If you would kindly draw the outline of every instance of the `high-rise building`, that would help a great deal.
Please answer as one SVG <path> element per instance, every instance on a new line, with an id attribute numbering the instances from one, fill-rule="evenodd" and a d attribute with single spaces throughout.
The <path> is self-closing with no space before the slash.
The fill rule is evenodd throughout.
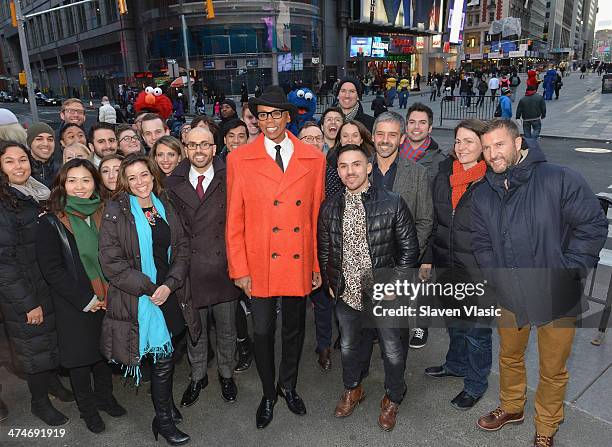
<path id="1" fill-rule="evenodd" d="M 268 1 L 264 0 L 232 1 L 213 1 L 215 17 L 207 20 L 204 0 L 127 0 L 128 12 L 125 16 L 118 13 L 117 0 L 95 0 L 29 19 L 25 27 L 34 82 L 41 89 L 50 89 L 65 95 L 94 91 L 99 95 L 116 93 L 118 84 L 143 85 L 143 79 L 136 79 L 135 74 L 143 75 L 146 82 L 161 82 L 168 79 L 167 60 L 175 58 L 181 68 L 185 67 L 181 21 L 181 12 L 185 14 L 190 64 L 197 74 L 196 88 L 201 88 L 203 82 L 227 94 L 238 94 L 244 81 L 252 92 L 257 82 L 262 86 L 271 84 L 273 71 L 277 72 L 281 83 L 302 79 L 307 84 L 316 83 L 320 72 L 321 47 L 322 43 L 321 0 Z M 8 1 L 2 0 L 0 4 L 0 46 L 8 76 L 14 79 L 22 68 L 17 30 L 11 26 Z M 39 12 L 64 4 L 70 4 L 73 0 L 20 0 L 24 14 Z M 273 55 L 273 44 L 278 55 Z M 146 79 L 150 75 L 157 79 Z"/>

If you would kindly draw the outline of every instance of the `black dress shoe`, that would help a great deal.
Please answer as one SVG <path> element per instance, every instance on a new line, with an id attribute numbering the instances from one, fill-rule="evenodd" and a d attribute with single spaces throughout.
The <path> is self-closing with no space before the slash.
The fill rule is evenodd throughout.
<path id="1" fill-rule="evenodd" d="M 261 401 L 257 410 L 256 417 L 256 425 L 257 429 L 262 429 L 266 427 L 272 421 L 273 417 L 273 409 L 277 399 L 272 400 L 268 399 L 264 396 Z"/>
<path id="2" fill-rule="evenodd" d="M 235 382 L 233 378 L 224 378 L 219 375 L 219 380 L 221 387 L 221 395 L 224 401 L 232 403 L 236 401 L 237 393 L 237 387 Z"/>
<path id="3" fill-rule="evenodd" d="M 288 409 L 295 414 L 300 415 L 306 415 L 306 408 L 304 403 L 300 396 L 297 393 L 295 389 L 291 390 L 283 390 L 279 384 L 277 387 L 277 392 L 279 396 L 284 398 L 287 404 Z"/>
<path id="4" fill-rule="evenodd" d="M 452 398 L 451 404 L 455 409 L 464 411 L 472 408 L 481 398 L 474 398 L 464 391 L 461 391 L 453 400 Z"/>
<path id="5" fill-rule="evenodd" d="M 431 377 L 437 378 L 450 377 L 455 377 L 464 378 L 464 376 L 454 374 L 450 372 L 443 366 L 437 366 L 435 367 L 429 367 L 425 369 L 425 374 Z"/>
<path id="6" fill-rule="evenodd" d="M 237 341 L 238 361 L 234 369 L 234 373 L 240 373 L 248 370 L 251 365 L 253 357 L 251 347 L 251 341 L 248 337 L 247 339 L 241 341 Z"/>
<path id="7" fill-rule="evenodd" d="M 196 403 L 199 397 L 200 391 L 205 388 L 208 384 L 208 376 L 205 376 L 204 378 L 198 381 L 191 381 L 183 394 L 182 399 L 180 405 L 182 407 L 187 407 L 191 406 Z"/>

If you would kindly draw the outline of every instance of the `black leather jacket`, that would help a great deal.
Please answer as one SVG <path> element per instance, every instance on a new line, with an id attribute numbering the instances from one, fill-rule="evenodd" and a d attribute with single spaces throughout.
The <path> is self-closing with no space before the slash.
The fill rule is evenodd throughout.
<path id="1" fill-rule="evenodd" d="M 417 266 L 419 255 L 419 247 L 413 218 L 405 201 L 398 194 L 371 186 L 362 196 L 366 215 L 367 237 L 373 270 L 390 268 L 403 277 L 408 274 L 409 269 Z M 318 257 L 324 285 L 331 288 L 335 297 L 340 297 L 344 291 L 345 283 L 342 271 L 343 247 L 343 219 L 345 204 L 345 194 L 337 194 L 325 200 L 320 210 L 318 221 Z"/>

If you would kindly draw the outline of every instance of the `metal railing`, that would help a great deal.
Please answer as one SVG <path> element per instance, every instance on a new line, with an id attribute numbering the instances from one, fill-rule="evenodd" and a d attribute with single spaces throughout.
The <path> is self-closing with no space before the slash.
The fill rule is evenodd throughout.
<path id="1" fill-rule="evenodd" d="M 493 119 L 495 110 L 499 101 L 499 96 L 494 97 L 490 95 L 462 96 L 442 95 L 440 98 L 440 127 L 442 124 L 443 120 L 461 120 L 473 118 L 473 119 L 488 120 Z"/>
<path id="2" fill-rule="evenodd" d="M 328 108 L 333 106 L 337 103 L 337 99 L 334 95 L 328 94 L 326 95 L 321 95 L 317 96 L 317 103 L 316 114 L 320 115 Z"/>

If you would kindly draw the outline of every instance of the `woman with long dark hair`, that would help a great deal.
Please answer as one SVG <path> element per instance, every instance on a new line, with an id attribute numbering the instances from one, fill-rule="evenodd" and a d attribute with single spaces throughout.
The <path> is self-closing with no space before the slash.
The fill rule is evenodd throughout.
<path id="1" fill-rule="evenodd" d="M 97 410 L 104 411 L 113 417 L 123 416 L 127 411 L 118 404 L 112 393 L 112 374 L 109 366 L 100 353 L 100 335 L 107 291 L 107 285 L 98 260 L 98 242 L 103 203 L 102 198 L 102 182 L 96 168 L 88 159 L 72 159 L 62 166 L 55 181 L 47 206 L 51 212 L 41 216 L 36 244 L 36 253 L 41 271 L 51 290 L 56 316 L 60 364 L 69 371 L 73 390 L 81 416 L 90 432 L 99 433 L 105 429 L 105 425 Z M 92 374 L 94 387 L 91 382 Z"/>
<path id="2" fill-rule="evenodd" d="M 173 342 L 183 333 L 186 321 L 193 339 L 200 339 L 201 325 L 192 308 L 189 286 L 185 284 L 188 269 L 189 245 L 179 218 L 162 188 L 162 175 L 154 160 L 142 154 L 131 154 L 121 162 L 117 186 L 112 200 L 108 201 L 103 216 L 100 232 L 99 255 L 102 268 L 109 282 L 106 314 L 103 322 L 102 339 L 102 353 L 108 359 L 123 365 L 127 374 L 135 377 L 138 384 L 140 376 L 140 364 L 144 357 L 152 358 L 151 393 L 156 415 L 151 425 L 155 438 L 160 434 L 172 445 L 181 445 L 189 442 L 190 437 L 175 426 L 183 419 L 173 402 L 172 389 L 174 367 Z"/>
<path id="3" fill-rule="evenodd" d="M 9 340 L 16 355 L 17 368 L 25 373 L 31 396 L 31 412 L 51 427 L 65 424 L 70 420 L 52 405 L 48 395 L 54 388 L 63 389 L 56 375 L 56 370 L 59 364 L 55 315 L 49 289 L 40 272 L 35 251 L 35 243 L 39 216 L 43 211 L 43 205 L 49 197 L 50 192 L 48 188 L 31 177 L 31 168 L 26 147 L 20 143 L 3 140 L 0 144 L 0 310 L 3 314 Z"/>

